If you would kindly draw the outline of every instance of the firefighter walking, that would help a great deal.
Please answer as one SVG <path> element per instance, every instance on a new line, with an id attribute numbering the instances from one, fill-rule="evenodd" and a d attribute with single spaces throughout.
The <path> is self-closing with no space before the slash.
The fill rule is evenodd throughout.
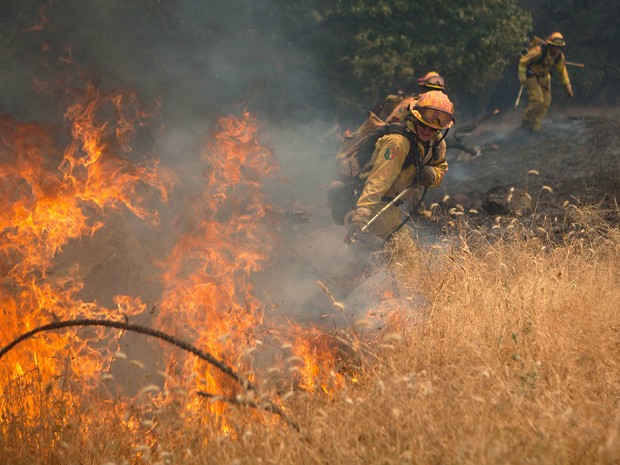
<path id="1" fill-rule="evenodd" d="M 528 106 L 523 115 L 522 128 L 528 132 L 539 133 L 542 127 L 542 122 L 546 115 L 551 103 L 551 72 L 554 68 L 568 96 L 572 98 L 574 94 L 566 67 L 566 61 L 561 49 L 566 43 L 561 33 L 555 31 L 545 40 L 538 40 L 520 59 L 518 69 L 518 76 L 520 84 L 526 89 L 528 100 Z"/>

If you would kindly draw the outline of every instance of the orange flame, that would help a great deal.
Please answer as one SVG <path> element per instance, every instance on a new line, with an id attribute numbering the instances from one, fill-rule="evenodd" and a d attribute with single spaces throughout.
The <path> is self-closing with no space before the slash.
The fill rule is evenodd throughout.
<path id="1" fill-rule="evenodd" d="M 79 299 L 83 284 L 78 268 L 57 269 L 56 260 L 70 241 L 97 234 L 111 214 L 124 209 L 156 226 L 159 221 L 158 213 L 147 208 L 145 194 L 155 192 L 167 201 L 167 185 L 155 160 L 136 158 L 130 145 L 139 127 L 147 124 L 151 115 L 143 110 L 137 95 L 117 92 L 105 94 L 89 83 L 80 97 L 65 112 L 71 135 L 65 147 L 58 143 L 60 137 L 41 125 L 20 123 L 8 117 L 0 118 L 0 177 L 0 270 L 5 278 L 0 284 L 0 304 L 4 310 L 0 346 L 33 328 L 52 321 L 79 318 L 112 318 L 145 312 L 141 300 L 117 295 L 115 310 Z M 219 118 L 217 131 L 205 142 L 201 160 L 208 166 L 201 194 L 192 200 L 188 209 L 187 228 L 161 263 L 163 288 L 157 326 L 226 362 L 233 369 L 253 382 L 265 308 L 256 296 L 251 276 L 270 264 L 275 239 L 268 220 L 269 205 L 262 181 L 278 173 L 272 152 L 261 144 L 258 119 L 247 112 L 238 117 Z M 9 355 L 9 365 L 0 365 L 2 383 L 35 372 L 47 381 L 66 368 L 88 388 L 94 387 L 99 373 L 109 365 L 116 340 L 90 329 L 76 333 L 49 333 L 27 341 Z M 339 370 L 334 341 L 316 329 L 296 330 L 293 353 L 300 361 L 298 387 L 314 394 L 333 396 L 345 383 Z M 228 398 L 245 393 L 228 378 L 193 358 L 180 358 L 177 353 L 169 353 L 168 375 L 197 380 L 194 388 Z M 222 415 L 226 404 L 217 403 L 210 406 L 223 431 L 229 428 Z M 203 403 L 195 400 L 185 406 L 192 411 Z"/>
<path id="2" fill-rule="evenodd" d="M 297 367 L 299 379 L 299 387 L 311 393 L 327 395 L 332 398 L 344 385 L 344 377 L 338 366 L 339 362 L 338 357 L 339 345 L 337 340 L 315 328 L 304 330 L 298 328 L 298 335 L 293 346 L 293 352 L 295 356 L 292 361 L 298 358 L 302 363 Z"/>
<path id="3" fill-rule="evenodd" d="M 218 120 L 219 130 L 205 145 L 203 160 L 210 166 L 202 194 L 192 202 L 190 230 L 179 239 L 165 262 L 164 287 L 159 324 L 172 329 L 184 338 L 194 340 L 197 346 L 222 359 L 242 373 L 250 369 L 245 353 L 250 352 L 255 342 L 255 330 L 262 325 L 263 313 L 261 303 L 254 295 L 250 275 L 264 267 L 270 255 L 272 238 L 262 221 L 266 215 L 267 203 L 260 178 L 271 176 L 277 170 L 271 152 L 257 143 L 258 123 L 255 117 L 246 112 L 239 118 L 229 117 Z M 234 397 L 240 389 L 212 371 L 188 359 L 183 370 L 183 375 L 197 374 L 197 388 L 210 393 Z"/>
<path id="4" fill-rule="evenodd" d="M 42 126 L 34 124 L 22 124 L 8 117 L 0 118 L 0 175 L 3 180 L 0 194 L 0 271 L 4 277 L 0 304 L 5 311 L 2 322 L 2 343 L 6 343 L 26 331 L 58 319 L 105 317 L 118 315 L 131 304 L 134 312 L 143 310 L 142 303 L 119 296 L 117 310 L 106 309 L 80 300 L 78 294 L 83 285 L 76 268 L 70 268 L 65 273 L 54 269 L 55 259 L 69 242 L 85 235 L 92 236 L 101 228 L 106 215 L 123 207 L 140 217 L 156 223 L 158 215 L 143 206 L 142 186 L 154 187 L 165 200 L 166 192 L 155 163 L 141 166 L 122 156 L 122 151 L 127 151 L 132 125 L 141 122 L 136 110 L 125 102 L 135 103 L 135 97 L 118 94 L 103 95 L 90 83 L 80 101 L 67 110 L 66 116 L 73 138 L 64 150 L 60 149 L 55 136 Z M 47 334 L 20 345 L 10 356 L 14 362 L 9 368 L 8 379 L 35 370 L 48 380 L 74 356 L 80 355 L 80 361 L 70 366 L 71 371 L 88 385 L 101 370 L 108 338 L 86 332 L 81 338 L 66 334 Z M 116 122 L 99 122 L 102 114 L 112 107 L 117 117 Z M 65 360 L 59 359 L 58 354 L 67 354 L 67 347 L 72 355 Z"/>

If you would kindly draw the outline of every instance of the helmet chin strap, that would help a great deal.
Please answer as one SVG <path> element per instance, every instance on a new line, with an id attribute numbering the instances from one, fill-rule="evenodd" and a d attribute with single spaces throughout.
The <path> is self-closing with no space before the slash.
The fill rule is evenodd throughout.
<path id="1" fill-rule="evenodd" d="M 437 143 L 430 145 L 429 143 L 429 147 L 432 147 L 441 143 L 446 137 L 450 129 L 451 128 L 447 128 L 442 134 L 441 130 L 437 131 L 443 135 L 435 142 Z M 416 132 L 414 132 L 414 134 L 417 140 L 420 140 L 416 130 Z M 414 119 L 414 124 L 416 123 Z"/>
<path id="2" fill-rule="evenodd" d="M 435 145 L 437 145 L 443 141 L 446 137 L 450 129 L 451 128 L 447 128 L 440 139 L 437 140 Z M 439 132 L 441 133 L 441 129 Z"/>

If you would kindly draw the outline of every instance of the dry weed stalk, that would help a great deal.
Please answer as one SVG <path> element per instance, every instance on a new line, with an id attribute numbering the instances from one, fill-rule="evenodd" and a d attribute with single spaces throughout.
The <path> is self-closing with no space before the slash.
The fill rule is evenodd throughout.
<path id="1" fill-rule="evenodd" d="M 567 219 L 566 229 L 547 236 L 533 229 L 530 219 L 500 219 L 497 230 L 478 230 L 467 215 L 460 215 L 462 234 L 451 229 L 443 242 L 419 251 L 419 261 L 402 272 L 411 289 L 425 292 L 428 303 L 425 319 L 397 322 L 401 337 L 390 340 L 390 348 L 373 348 L 380 361 L 368 360 L 357 383 L 348 383 L 338 395 L 329 399 L 304 393 L 291 397 L 286 406 L 304 427 L 302 434 L 291 434 L 290 429 L 254 423 L 240 409 L 233 425 L 234 435 L 224 439 L 206 438 L 196 419 L 171 406 L 157 416 L 148 451 L 142 448 L 140 458 L 111 416 L 94 417 L 88 431 L 69 428 L 78 412 L 68 410 L 66 422 L 19 426 L 19 418 L 3 418 L 0 427 L 0 448 L 12 463 L 92 463 L 114 462 L 203 464 L 279 463 L 300 464 L 348 463 L 417 464 L 580 464 L 609 465 L 620 463 L 620 311 L 620 231 L 600 221 L 606 214 L 576 208 Z M 55 435 L 66 443 L 42 441 L 22 459 L 15 439 L 32 427 L 48 440 Z M 572 226 L 573 214 L 580 219 Z"/>
<path id="2" fill-rule="evenodd" d="M 235 371 L 223 362 L 205 351 L 199 349 L 193 345 L 161 331 L 139 325 L 117 321 L 109 320 L 84 319 L 78 320 L 59 321 L 35 328 L 23 334 L 12 341 L 0 350 L 0 359 L 21 342 L 43 332 L 58 330 L 70 327 L 93 327 L 100 326 L 121 329 L 151 336 L 180 348 L 195 355 L 216 368 L 237 382 L 244 390 L 258 394 L 258 389 L 247 379 Z M 244 404 L 274 413 L 280 417 L 290 426 L 298 431 L 299 427 L 296 423 L 290 420 L 283 410 L 269 400 L 264 400 L 260 403 L 246 401 Z M 199 392 L 206 397 L 215 397 L 210 393 Z M 225 401 L 229 398 L 217 397 L 220 401 Z M 230 402 L 240 405 L 243 403 L 234 400 Z"/>

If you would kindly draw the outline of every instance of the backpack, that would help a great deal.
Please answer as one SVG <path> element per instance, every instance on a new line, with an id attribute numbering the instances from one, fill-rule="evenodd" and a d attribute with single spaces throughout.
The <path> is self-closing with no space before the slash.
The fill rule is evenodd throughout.
<path id="1" fill-rule="evenodd" d="M 362 191 L 365 180 L 362 175 L 370 172 L 374 162 L 372 158 L 376 142 L 382 137 L 389 134 L 399 134 L 409 139 L 411 143 L 410 151 L 406 158 L 402 170 L 413 164 L 417 149 L 417 145 L 404 123 L 396 123 L 390 124 L 386 123 L 370 111 L 367 120 L 353 133 L 347 138 L 338 151 L 336 158 L 339 177 L 330 183 L 327 189 L 328 202 L 334 222 L 338 224 L 344 224 L 345 217 L 350 211 L 354 210 L 358 199 Z"/>
<path id="2" fill-rule="evenodd" d="M 541 63 L 545 58 L 547 53 L 547 43 L 545 39 L 535 36 L 529 41 L 529 45 L 521 50 L 521 56 L 526 55 L 530 49 L 536 46 L 541 46 L 541 57 L 528 65 L 528 77 L 535 75 L 529 68 L 534 65 Z M 554 60 L 554 65 L 560 60 L 561 54 L 559 54 Z"/>

